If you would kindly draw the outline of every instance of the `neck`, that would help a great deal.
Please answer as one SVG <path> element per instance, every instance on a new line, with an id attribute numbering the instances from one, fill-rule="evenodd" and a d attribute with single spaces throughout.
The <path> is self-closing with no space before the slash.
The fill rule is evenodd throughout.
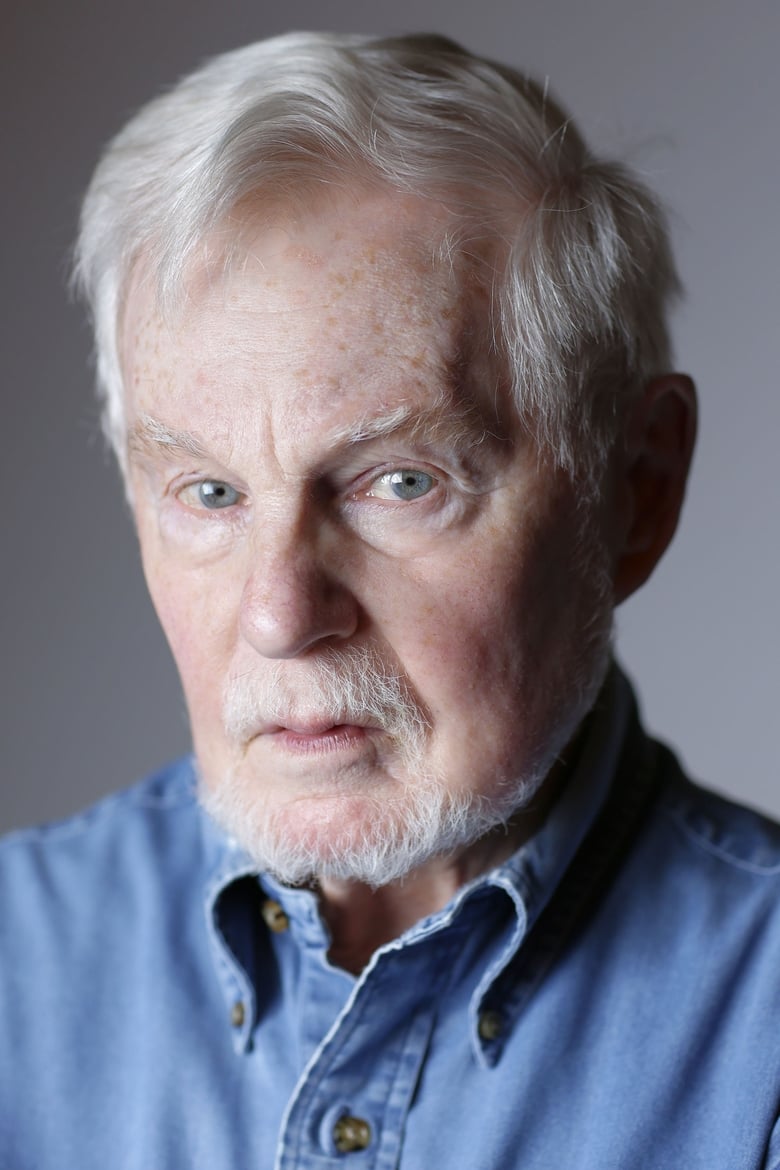
<path id="1" fill-rule="evenodd" d="M 319 885 L 320 909 L 332 939 L 329 958 L 334 965 L 354 974 L 361 972 L 377 949 L 397 938 L 421 920 L 441 910 L 462 886 L 506 861 L 517 849 L 540 829 L 573 768 L 587 733 L 587 718 L 549 773 L 533 800 L 533 805 L 518 812 L 515 817 L 457 853 L 435 857 L 400 881 L 375 889 L 361 883 L 322 878 Z"/>
<path id="2" fill-rule="evenodd" d="M 507 824 L 499 827 L 459 853 L 435 858 L 397 882 L 375 889 L 361 883 L 323 878 L 319 886 L 321 913 L 328 927 L 332 941 L 328 959 L 335 965 L 354 974 L 361 972 L 377 949 L 398 937 L 421 920 L 441 910 L 453 897 L 459 888 L 508 859 L 541 826 L 558 786 L 551 776 L 544 786 L 542 800 L 538 794 L 533 810 L 527 810 Z"/>

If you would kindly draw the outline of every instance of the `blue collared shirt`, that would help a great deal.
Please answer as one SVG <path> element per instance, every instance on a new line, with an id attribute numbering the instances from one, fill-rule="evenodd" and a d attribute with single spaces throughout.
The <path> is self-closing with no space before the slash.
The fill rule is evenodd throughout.
<path id="1" fill-rule="evenodd" d="M 358 979 L 332 966 L 315 895 L 257 876 L 245 855 L 210 823 L 195 802 L 192 762 L 181 763 L 65 824 L 11 835 L 0 849 L 0 1164 L 3 1170 L 392 1170 L 612 1170 L 735 1170 L 780 1167 L 780 1135 L 773 1136 L 780 1099 L 780 829 L 685 782 L 671 757 L 644 738 L 636 724 L 628 684 L 615 673 L 568 785 L 542 829 L 509 862 L 461 889 L 449 905 L 377 952 Z"/>

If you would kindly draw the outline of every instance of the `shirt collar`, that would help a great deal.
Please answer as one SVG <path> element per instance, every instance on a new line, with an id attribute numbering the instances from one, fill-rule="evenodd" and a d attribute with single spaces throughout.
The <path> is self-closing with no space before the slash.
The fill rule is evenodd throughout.
<path id="1" fill-rule="evenodd" d="M 614 663 L 608 673 L 596 703 L 588 716 L 580 749 L 571 772 L 543 825 L 505 864 L 487 876 L 487 880 L 513 888 L 523 900 L 527 917 L 526 930 L 532 926 L 597 818 L 613 782 L 632 707 L 631 689 L 623 673 Z"/>

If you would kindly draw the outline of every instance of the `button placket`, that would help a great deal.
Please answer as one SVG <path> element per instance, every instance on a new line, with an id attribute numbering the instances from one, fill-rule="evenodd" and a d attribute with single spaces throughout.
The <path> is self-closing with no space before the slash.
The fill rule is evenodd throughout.
<path id="1" fill-rule="evenodd" d="M 306 1159 L 327 1156 L 339 1158 L 357 1154 L 361 1166 L 384 1170 L 397 1166 L 406 1119 L 432 1030 L 440 978 L 431 980 L 428 966 L 420 956 L 427 978 L 418 977 L 416 957 L 409 951 L 379 955 L 365 972 L 336 1023 L 312 1057 L 292 1099 L 285 1120 L 277 1170 L 297 1170 L 310 1164 Z M 308 1144 L 314 1139 L 317 1149 Z"/>

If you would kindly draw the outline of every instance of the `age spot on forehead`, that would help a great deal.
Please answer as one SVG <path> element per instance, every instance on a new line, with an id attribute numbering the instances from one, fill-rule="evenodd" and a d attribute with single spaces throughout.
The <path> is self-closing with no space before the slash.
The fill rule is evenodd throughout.
<path id="1" fill-rule="evenodd" d="M 322 254 L 298 244 L 288 246 L 287 253 L 291 259 L 296 261 L 309 268 L 314 269 L 321 269 L 324 265 L 324 259 Z"/>

